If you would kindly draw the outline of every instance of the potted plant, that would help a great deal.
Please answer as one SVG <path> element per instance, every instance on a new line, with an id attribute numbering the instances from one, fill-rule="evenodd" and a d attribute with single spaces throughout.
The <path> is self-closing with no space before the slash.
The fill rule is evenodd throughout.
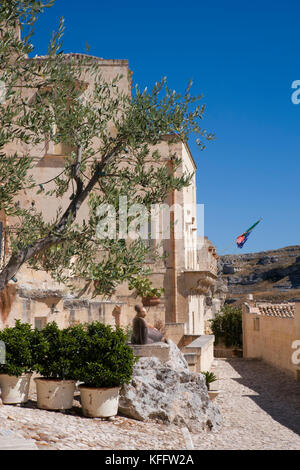
<path id="1" fill-rule="evenodd" d="M 206 385 L 208 390 L 208 394 L 211 400 L 213 400 L 218 396 L 219 392 L 219 390 L 210 390 L 210 384 L 216 381 L 217 379 L 217 378 L 213 372 L 205 371 L 207 372 L 201 372 L 205 377 Z"/>
<path id="2" fill-rule="evenodd" d="M 135 288 L 136 292 L 136 296 L 140 296 L 142 298 L 142 302 L 143 306 L 155 306 L 160 304 L 160 298 L 165 289 L 161 289 L 153 288 L 150 280 L 146 278 L 138 279 L 133 280 L 129 285 L 129 289 Z"/>
<path id="3" fill-rule="evenodd" d="M 77 378 L 77 369 L 79 362 L 79 348 L 85 333 L 82 325 L 77 325 L 64 329 L 59 329 L 56 323 L 52 322 L 39 332 L 39 337 L 37 343 L 37 361 L 35 369 L 42 377 L 35 378 L 37 393 L 37 404 L 38 408 L 52 410 L 64 410 L 72 408 L 75 385 Z"/>
<path id="4" fill-rule="evenodd" d="M 0 365 L 0 383 L 1 395 L 3 404 L 19 404 L 27 402 L 30 383 L 34 363 L 32 341 L 33 332 L 30 324 L 22 323 L 18 319 L 13 327 L 8 327 L 0 331 L 0 340 L 5 346 L 6 353 L 4 363 Z"/>
<path id="5" fill-rule="evenodd" d="M 78 376 L 78 380 L 84 383 L 78 386 L 81 396 L 81 402 L 84 416 L 91 417 L 107 417 L 116 416 L 118 409 L 120 387 L 124 384 L 129 382 L 131 378 L 135 361 L 132 349 L 126 343 L 126 336 L 121 328 L 117 327 L 115 331 L 109 326 L 98 322 L 94 322 L 86 325 L 86 337 L 80 348 L 80 364 Z"/>

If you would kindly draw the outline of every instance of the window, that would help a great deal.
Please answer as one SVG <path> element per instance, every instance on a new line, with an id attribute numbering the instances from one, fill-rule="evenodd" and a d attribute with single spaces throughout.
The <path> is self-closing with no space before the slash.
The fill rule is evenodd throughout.
<path id="1" fill-rule="evenodd" d="M 39 331 L 43 329 L 46 325 L 47 323 L 47 318 L 45 317 L 35 317 L 34 320 L 34 327 L 38 329 Z"/>
<path id="2" fill-rule="evenodd" d="M 260 329 L 259 318 L 255 318 L 253 321 L 254 331 L 259 331 Z"/>

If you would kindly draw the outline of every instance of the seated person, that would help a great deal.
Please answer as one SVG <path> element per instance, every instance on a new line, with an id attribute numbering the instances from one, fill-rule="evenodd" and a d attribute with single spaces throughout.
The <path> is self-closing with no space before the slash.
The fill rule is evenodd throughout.
<path id="1" fill-rule="evenodd" d="M 146 315 L 146 309 L 136 304 L 135 308 L 136 314 L 133 320 L 133 332 L 131 340 L 132 344 L 148 344 L 161 341 L 163 337 L 162 333 L 151 325 L 146 323 L 144 319 Z"/>

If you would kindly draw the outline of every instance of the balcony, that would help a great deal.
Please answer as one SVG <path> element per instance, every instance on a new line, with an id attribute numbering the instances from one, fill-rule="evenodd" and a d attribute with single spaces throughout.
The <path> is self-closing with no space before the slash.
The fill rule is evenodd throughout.
<path id="1" fill-rule="evenodd" d="M 185 285 L 188 292 L 192 295 L 211 295 L 217 278 L 217 274 L 218 270 L 217 265 L 217 259 L 213 252 L 205 246 L 195 250 L 187 250 L 186 255 L 186 267 L 184 271 Z"/>
<path id="2" fill-rule="evenodd" d="M 185 271 L 189 271 L 206 272 L 211 274 L 216 277 L 218 272 L 217 261 L 217 255 L 212 251 L 208 249 L 205 246 L 199 249 L 188 249 L 186 252 L 186 267 Z"/>

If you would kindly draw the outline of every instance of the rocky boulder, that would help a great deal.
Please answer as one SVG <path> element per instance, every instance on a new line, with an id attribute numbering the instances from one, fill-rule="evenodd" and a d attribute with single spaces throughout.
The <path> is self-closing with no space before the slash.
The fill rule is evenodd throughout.
<path id="1" fill-rule="evenodd" d="M 168 339 L 167 343 L 169 347 L 169 360 L 165 363 L 168 365 L 173 369 L 177 371 L 186 370 L 184 371 L 189 372 L 189 367 L 187 362 L 180 350 L 172 340 Z"/>
<path id="2" fill-rule="evenodd" d="M 203 430 L 218 430 L 221 424 L 221 415 L 219 409 L 210 401 L 203 374 L 190 372 L 183 356 L 175 344 L 171 342 L 170 361 L 164 362 L 155 357 L 141 357 L 135 367 L 131 382 L 123 387 L 120 394 L 119 412 L 128 417 L 143 421 L 152 420 L 186 426 L 190 431 L 199 432 Z"/>

